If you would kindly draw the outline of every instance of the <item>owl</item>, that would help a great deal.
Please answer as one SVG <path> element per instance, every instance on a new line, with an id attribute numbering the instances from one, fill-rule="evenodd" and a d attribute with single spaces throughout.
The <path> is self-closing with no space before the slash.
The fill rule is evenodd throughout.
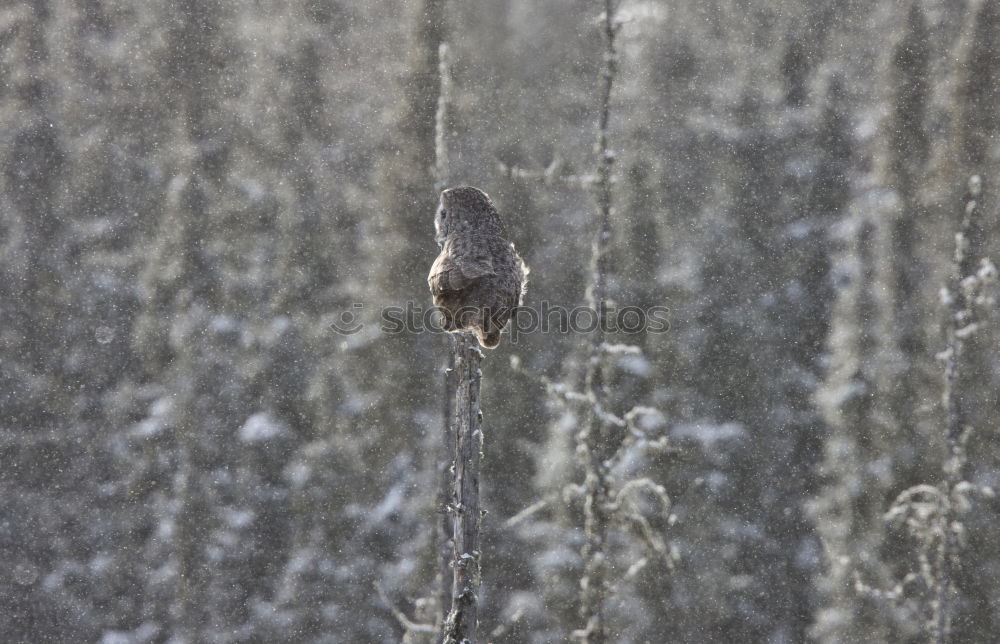
<path id="1" fill-rule="evenodd" d="M 428 281 L 434 304 L 444 317 L 443 328 L 449 332 L 472 331 L 483 347 L 492 349 L 498 346 L 501 332 L 522 300 L 529 270 L 507 237 L 506 231 L 496 208 L 486 193 L 474 187 L 457 187 L 443 191 L 435 218 L 436 241 L 442 249 L 429 271 Z"/>

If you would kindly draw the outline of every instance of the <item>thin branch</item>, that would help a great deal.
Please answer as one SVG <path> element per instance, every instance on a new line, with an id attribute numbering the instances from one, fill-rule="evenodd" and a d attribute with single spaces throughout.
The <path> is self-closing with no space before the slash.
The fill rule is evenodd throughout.
<path id="1" fill-rule="evenodd" d="M 540 500 L 527 507 L 505 521 L 503 525 L 504 528 L 512 528 L 539 512 L 547 508 L 554 500 L 554 496 L 550 496 Z"/>
<path id="2" fill-rule="evenodd" d="M 562 160 L 556 156 L 547 167 L 541 170 L 523 168 L 519 166 L 512 166 L 502 162 L 498 163 L 497 167 L 500 174 L 507 178 L 515 180 L 537 181 L 547 185 L 559 184 L 580 187 L 590 187 L 598 181 L 597 175 L 591 174 L 576 175 L 572 174 L 562 174 Z"/>
<path id="3" fill-rule="evenodd" d="M 946 433 L 948 456 L 944 466 L 946 493 L 940 500 L 940 539 L 936 554 L 935 600 L 932 606 L 935 641 L 940 644 L 950 641 L 952 618 L 952 601 L 957 591 L 954 576 L 954 565 L 960 545 L 953 523 L 957 518 L 953 505 L 948 502 L 952 492 L 963 479 L 966 463 L 965 444 L 969 430 L 966 411 L 958 393 L 962 377 L 962 360 L 965 342 L 977 326 L 973 302 L 975 293 L 979 286 L 970 251 L 982 184 L 980 176 L 973 176 L 968 183 L 968 194 L 959 231 L 956 235 L 955 251 L 949 288 L 950 300 L 947 355 L 944 373 L 943 400 L 947 420 Z"/>
<path id="4" fill-rule="evenodd" d="M 919 597 L 917 604 L 931 641 L 940 644 L 950 642 L 955 598 L 957 593 L 955 570 L 963 543 L 961 517 L 970 507 L 969 493 L 978 493 L 987 498 L 993 495 L 991 488 L 976 486 L 964 480 L 967 461 L 966 444 L 970 428 L 961 393 L 963 385 L 963 358 L 966 340 L 980 327 L 979 308 L 991 300 L 982 293 L 985 286 L 996 280 L 996 269 L 988 259 L 981 260 L 977 268 L 971 251 L 977 240 L 972 239 L 976 227 L 982 188 L 980 176 L 970 178 L 959 229 L 955 236 L 955 250 L 949 279 L 941 294 L 948 311 L 946 326 L 947 346 L 938 356 L 944 363 L 942 402 L 946 418 L 944 431 L 947 453 L 942 467 L 944 479 L 940 485 L 918 484 L 900 493 L 884 517 L 887 522 L 904 526 L 918 544 L 916 571 L 909 574 L 890 591 L 870 588 L 856 575 L 855 589 L 861 594 L 878 599 L 897 601 L 907 598 L 907 590 L 913 588 Z"/>
<path id="5" fill-rule="evenodd" d="M 586 368 L 581 383 L 561 383 L 524 369 L 516 355 L 510 359 L 512 368 L 544 386 L 548 394 L 581 414 L 582 426 L 576 437 L 576 450 L 584 470 L 584 483 L 566 485 L 563 489 L 564 502 L 571 503 L 582 500 L 584 512 L 584 542 L 581 552 L 584 568 L 580 581 L 580 614 L 585 627 L 572 631 L 571 636 L 587 644 L 603 644 L 609 640 L 605 619 L 605 605 L 624 580 L 633 578 L 651 561 L 646 556 L 633 563 L 624 575 L 615 580 L 610 579 L 612 552 L 608 552 L 608 535 L 617 526 L 631 530 L 653 557 L 671 568 L 676 557 L 631 497 L 643 489 L 658 497 L 669 525 L 677 518 L 669 514 L 671 502 L 663 488 L 644 478 L 627 481 L 616 491 L 611 469 L 623 460 L 626 450 L 638 444 L 656 451 L 670 450 L 665 436 L 653 438 L 645 431 L 658 425 L 646 423 L 643 419 L 653 415 L 663 417 L 657 409 L 635 406 L 623 416 L 611 410 L 605 383 L 605 371 L 617 356 L 643 354 L 639 346 L 606 342 L 603 324 L 598 326 L 584 346 Z M 611 98 L 617 71 L 617 54 L 615 41 L 620 25 L 615 19 L 614 1 L 605 0 L 601 20 L 604 50 L 597 139 L 595 143 L 596 165 L 594 174 L 571 179 L 593 189 L 597 212 L 586 298 L 588 305 L 604 317 L 608 302 L 609 250 L 612 234 L 614 153 L 610 149 Z M 559 173 L 560 165 L 555 161 L 542 172 L 506 166 L 501 168 L 510 178 L 541 180 L 548 184 L 572 178 Z M 507 525 L 516 525 L 549 506 L 553 499 L 546 498 L 519 512 Z"/>
<path id="6" fill-rule="evenodd" d="M 436 626 L 429 624 L 416 623 L 409 619 L 388 597 L 381 584 L 375 581 L 374 585 L 378 594 L 382 601 L 389 609 L 395 618 L 406 632 L 435 634 L 439 631 Z"/>
<path id="7" fill-rule="evenodd" d="M 519 608 L 508 618 L 491 631 L 490 638 L 494 640 L 504 637 L 514 625 L 516 625 L 523 617 L 525 610 L 524 608 Z"/>

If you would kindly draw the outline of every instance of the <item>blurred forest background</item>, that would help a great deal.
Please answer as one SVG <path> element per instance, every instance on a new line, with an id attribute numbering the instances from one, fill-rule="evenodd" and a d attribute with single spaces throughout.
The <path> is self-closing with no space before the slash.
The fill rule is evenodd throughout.
<path id="1" fill-rule="evenodd" d="M 491 193 L 532 273 L 526 305 L 583 303 L 598 209 L 585 177 L 594 173 L 603 48 L 598 1 L 291 0 L 7 0 L 0 9 L 0 636 L 3 642 L 436 642 L 400 621 L 393 608 L 417 622 L 434 621 L 445 336 L 380 333 L 382 307 L 430 303 L 424 276 L 434 257 L 434 131 L 440 42 L 449 43 L 453 92 L 447 130 L 452 184 L 476 184 Z M 629 443 L 611 465 L 610 478 L 648 477 L 672 497 L 669 509 L 641 492 L 633 498 L 649 529 L 623 524 L 609 532 L 605 613 L 610 642 L 926 642 L 944 565 L 950 578 L 953 642 L 995 642 L 1000 632 L 1000 508 L 987 489 L 1000 484 L 1000 357 L 989 323 L 965 338 L 964 370 L 955 391 L 971 430 L 959 476 L 942 472 L 950 454 L 943 391 L 947 283 L 970 175 L 981 176 L 980 221 L 969 238 L 971 257 L 1000 256 L 1000 3 L 990 0 L 622 0 L 610 137 L 616 160 L 607 292 L 620 305 L 670 307 L 670 333 L 622 338 L 644 350 L 611 356 L 606 389 L 616 414 L 644 404 L 643 437 Z M 582 466 L 576 454 L 581 411 L 552 398 L 542 377 L 572 383 L 586 366 L 581 335 L 531 333 L 486 355 L 482 642 L 562 642 L 581 627 Z M 341 337 L 329 325 L 361 302 L 364 331 Z M 665 557 L 648 556 L 650 535 L 668 545 Z M 900 493 L 922 483 L 914 498 L 893 506 Z"/>

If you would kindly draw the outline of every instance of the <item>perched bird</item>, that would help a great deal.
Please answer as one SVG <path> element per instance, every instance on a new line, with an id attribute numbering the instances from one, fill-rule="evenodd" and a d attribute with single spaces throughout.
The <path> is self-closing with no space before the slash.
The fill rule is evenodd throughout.
<path id="1" fill-rule="evenodd" d="M 458 187 L 443 190 L 435 219 L 436 240 L 442 249 L 431 268 L 428 281 L 434 304 L 444 317 L 444 329 L 450 332 L 473 331 L 482 346 L 491 349 L 498 346 L 501 332 L 522 300 L 529 270 L 508 239 L 498 211 L 486 193 L 474 187 Z"/>

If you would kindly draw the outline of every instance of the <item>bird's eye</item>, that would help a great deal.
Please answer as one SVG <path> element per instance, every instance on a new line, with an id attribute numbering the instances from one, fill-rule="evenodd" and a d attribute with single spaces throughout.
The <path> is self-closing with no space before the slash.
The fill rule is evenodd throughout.
<path id="1" fill-rule="evenodd" d="M 441 218 L 443 219 L 447 217 L 447 211 L 443 209 L 440 212 Z"/>

